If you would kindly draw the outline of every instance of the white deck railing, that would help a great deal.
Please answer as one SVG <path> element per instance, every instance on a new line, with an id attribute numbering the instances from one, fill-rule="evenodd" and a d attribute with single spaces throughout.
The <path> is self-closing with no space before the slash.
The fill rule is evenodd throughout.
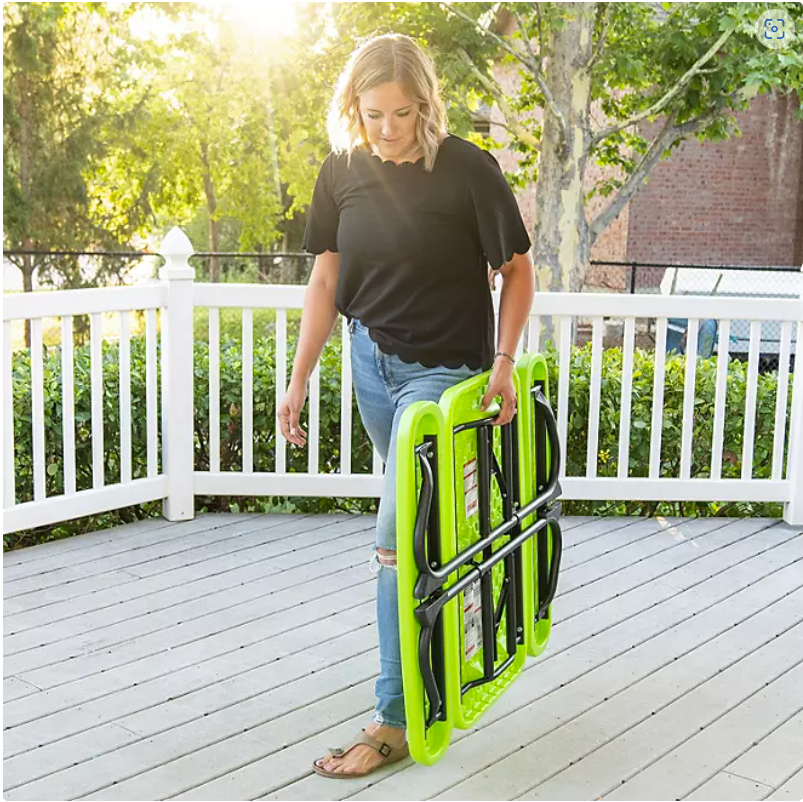
<path id="1" fill-rule="evenodd" d="M 193 517 L 195 495 L 372 497 L 380 494 L 382 464 L 375 452 L 370 473 L 352 474 L 352 385 L 349 349 L 342 350 L 340 403 L 340 463 L 338 473 L 321 473 L 319 463 L 321 404 L 319 368 L 309 382 L 307 472 L 287 471 L 287 446 L 276 425 L 275 471 L 254 471 L 254 342 L 253 309 L 275 309 L 275 395 L 277 405 L 288 381 L 287 311 L 302 309 L 305 286 L 193 284 L 192 245 L 181 230 L 174 228 L 162 244 L 161 284 L 138 287 L 4 295 L 4 394 L 3 481 L 4 533 L 164 498 L 164 515 L 174 521 Z M 569 417 L 569 370 L 574 319 L 592 319 L 592 358 L 586 476 L 562 477 L 563 498 L 594 500 L 744 501 L 784 503 L 784 518 L 791 523 L 803 522 L 803 371 L 795 371 L 791 428 L 787 465 L 783 466 L 790 362 L 795 326 L 797 343 L 803 342 L 803 300 L 561 293 L 537 296 L 519 352 L 536 339 L 544 317 L 550 316 L 558 339 L 559 369 L 557 420 L 561 439 L 565 444 Z M 727 359 L 718 360 L 710 478 L 692 478 L 691 465 L 697 359 L 686 359 L 679 477 L 660 477 L 667 317 L 689 319 L 687 352 L 697 353 L 697 324 L 702 318 L 719 320 L 719 356 L 727 356 L 730 320 L 751 320 L 741 479 L 722 479 Z M 222 308 L 242 309 L 242 464 L 239 471 L 220 470 L 220 313 Z M 14 446 L 11 321 L 31 320 L 31 358 L 33 501 L 16 502 Z M 655 320 L 655 361 L 649 469 L 647 478 L 628 475 L 636 319 Z M 46 498 L 46 472 L 42 319 L 60 316 L 62 334 L 63 494 Z M 603 318 L 623 319 L 624 337 L 617 477 L 597 477 L 601 398 Z M 767 479 L 752 478 L 761 321 L 781 321 L 779 377 L 774 423 L 772 476 Z M 92 488 L 76 491 L 72 317 L 89 314 L 91 323 L 90 345 Z M 119 413 L 120 481 L 109 485 L 104 477 L 102 339 L 101 314 L 112 312 L 119 314 Z M 147 476 L 132 480 L 129 312 L 145 311 Z M 209 309 L 209 470 L 194 470 L 193 315 L 198 306 Z M 161 314 L 162 429 L 159 441 L 157 411 L 157 312 Z M 162 470 L 157 465 L 161 444 Z"/>

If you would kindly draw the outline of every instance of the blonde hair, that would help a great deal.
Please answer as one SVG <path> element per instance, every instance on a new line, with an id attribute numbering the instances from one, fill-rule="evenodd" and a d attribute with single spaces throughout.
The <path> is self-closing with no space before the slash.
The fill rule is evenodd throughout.
<path id="1" fill-rule="evenodd" d="M 416 140 L 423 154 L 424 167 L 428 172 L 433 169 L 442 133 L 446 132 L 446 110 L 440 95 L 439 83 L 432 59 L 415 40 L 403 34 L 383 34 L 369 39 L 352 53 L 338 80 L 328 113 L 327 126 L 331 147 L 337 153 L 346 152 L 349 167 L 352 153 L 358 147 L 369 146 L 367 133 L 363 125 L 359 109 L 359 96 L 380 85 L 396 81 L 400 83 L 405 94 L 420 105 L 415 127 Z"/>

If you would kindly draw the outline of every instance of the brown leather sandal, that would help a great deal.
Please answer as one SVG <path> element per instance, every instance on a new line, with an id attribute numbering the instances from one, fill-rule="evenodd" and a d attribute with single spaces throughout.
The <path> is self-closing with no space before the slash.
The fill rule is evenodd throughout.
<path id="1" fill-rule="evenodd" d="M 316 773 L 322 776 L 335 779 L 346 779 L 363 777 L 386 765 L 400 761 L 409 755 L 409 750 L 407 744 L 399 748 L 395 748 L 384 742 L 380 741 L 367 733 L 363 729 L 362 733 L 355 738 L 347 747 L 330 749 L 328 755 L 313 762 L 313 768 Z M 333 757 L 343 757 L 359 744 L 365 744 L 376 750 L 384 758 L 377 765 L 364 772 L 333 772 L 325 770 L 319 763 Z"/>

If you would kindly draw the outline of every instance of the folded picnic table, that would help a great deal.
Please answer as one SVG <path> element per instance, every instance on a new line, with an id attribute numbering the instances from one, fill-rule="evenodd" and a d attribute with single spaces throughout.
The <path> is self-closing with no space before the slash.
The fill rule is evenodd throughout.
<path id="1" fill-rule="evenodd" d="M 514 374 L 519 410 L 509 425 L 493 427 L 494 411 L 479 411 L 489 374 L 474 377 L 446 391 L 438 404 L 422 401 L 408 407 L 400 423 L 397 448 L 397 548 L 402 665 L 409 747 L 414 760 L 428 765 L 438 761 L 448 747 L 454 728 L 470 728 L 521 673 L 527 655 L 538 656 L 547 646 L 551 625 L 551 604 L 556 591 L 562 546 L 559 495 L 560 447 L 555 419 L 550 406 L 546 361 L 541 354 L 528 354 L 518 361 Z"/>

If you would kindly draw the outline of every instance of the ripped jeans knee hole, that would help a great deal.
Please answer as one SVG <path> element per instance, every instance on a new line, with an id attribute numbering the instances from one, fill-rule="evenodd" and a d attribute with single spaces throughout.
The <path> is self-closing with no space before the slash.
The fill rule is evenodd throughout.
<path id="1" fill-rule="evenodd" d="M 372 555 L 369 565 L 369 571 L 373 574 L 378 574 L 382 568 L 397 571 L 397 557 L 395 551 L 386 553 L 382 553 L 375 549 Z"/>

